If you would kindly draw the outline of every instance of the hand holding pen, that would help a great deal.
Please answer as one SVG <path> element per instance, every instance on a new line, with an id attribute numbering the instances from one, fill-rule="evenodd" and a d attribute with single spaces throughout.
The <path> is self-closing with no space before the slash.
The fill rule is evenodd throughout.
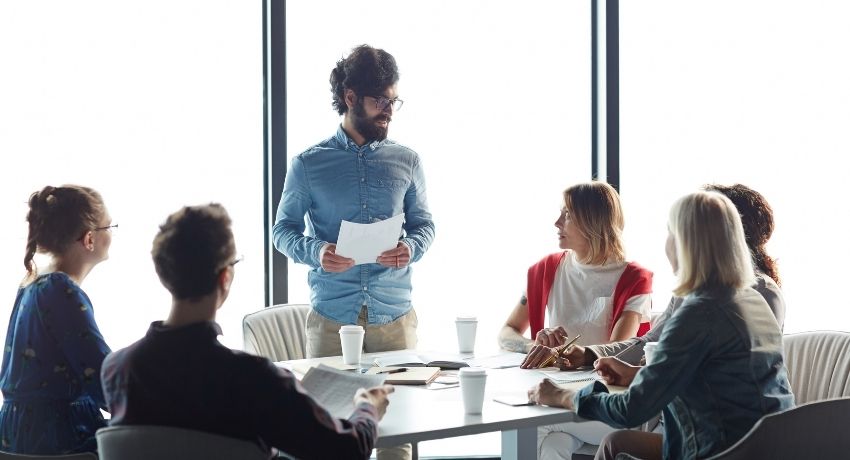
<path id="1" fill-rule="evenodd" d="M 520 367 L 525 369 L 534 368 L 541 368 L 552 364 L 559 357 L 561 353 L 568 349 L 582 335 L 578 335 L 571 340 L 556 348 L 552 348 L 541 345 L 535 345 L 526 357 Z"/>

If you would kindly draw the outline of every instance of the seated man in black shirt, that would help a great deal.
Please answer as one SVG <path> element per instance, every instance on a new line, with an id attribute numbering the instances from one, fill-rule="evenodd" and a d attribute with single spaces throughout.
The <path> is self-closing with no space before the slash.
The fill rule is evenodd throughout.
<path id="1" fill-rule="evenodd" d="M 347 420 L 335 419 L 305 392 L 292 374 L 275 366 L 267 359 L 231 350 L 216 341 L 221 329 L 215 322 L 216 311 L 227 299 L 237 261 L 230 219 L 223 206 L 212 204 L 206 206 L 186 207 L 169 216 L 154 239 L 152 252 L 155 268 L 163 285 L 171 292 L 173 299 L 169 319 L 152 323 L 145 337 L 128 347 L 110 354 L 103 363 L 102 378 L 105 395 L 112 417 L 110 425 L 164 425 L 193 429 L 257 442 L 266 447 L 273 447 L 298 458 L 369 458 L 377 436 L 377 424 L 385 412 L 392 387 L 387 385 L 359 391 L 354 397 L 355 411 Z"/>

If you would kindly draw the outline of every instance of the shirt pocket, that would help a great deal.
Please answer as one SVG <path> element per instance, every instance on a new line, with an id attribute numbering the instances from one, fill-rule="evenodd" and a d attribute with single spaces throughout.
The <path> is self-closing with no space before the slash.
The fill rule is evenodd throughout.
<path id="1" fill-rule="evenodd" d="M 610 320 L 613 297 L 597 297 L 591 302 L 586 311 L 585 323 L 592 324 L 601 327 L 607 327 Z"/>

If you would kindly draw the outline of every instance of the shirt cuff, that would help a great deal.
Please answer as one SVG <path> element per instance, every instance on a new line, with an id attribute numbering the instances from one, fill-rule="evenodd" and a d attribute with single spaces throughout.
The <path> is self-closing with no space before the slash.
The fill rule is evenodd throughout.
<path id="1" fill-rule="evenodd" d="M 408 248 L 410 255 L 410 261 L 412 262 L 414 258 L 414 254 L 413 245 L 408 242 L 404 239 L 400 240 L 401 241 L 399 242 L 403 244 Z"/>

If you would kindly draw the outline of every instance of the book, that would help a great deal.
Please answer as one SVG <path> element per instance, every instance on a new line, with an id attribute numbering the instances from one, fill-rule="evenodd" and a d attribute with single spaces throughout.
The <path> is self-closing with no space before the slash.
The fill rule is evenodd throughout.
<path id="1" fill-rule="evenodd" d="M 441 369 L 459 369 L 462 367 L 469 367 L 468 363 L 458 356 L 446 355 L 414 354 L 416 353 L 395 353 L 388 355 L 375 358 L 374 365 L 381 367 L 437 367 Z"/>
<path id="2" fill-rule="evenodd" d="M 366 375 L 380 375 L 385 377 L 384 383 L 398 385 L 425 385 L 430 383 L 436 379 L 439 374 L 441 369 L 438 367 L 373 367 L 366 371 Z M 394 371 L 397 369 L 404 369 L 404 371 Z"/>

